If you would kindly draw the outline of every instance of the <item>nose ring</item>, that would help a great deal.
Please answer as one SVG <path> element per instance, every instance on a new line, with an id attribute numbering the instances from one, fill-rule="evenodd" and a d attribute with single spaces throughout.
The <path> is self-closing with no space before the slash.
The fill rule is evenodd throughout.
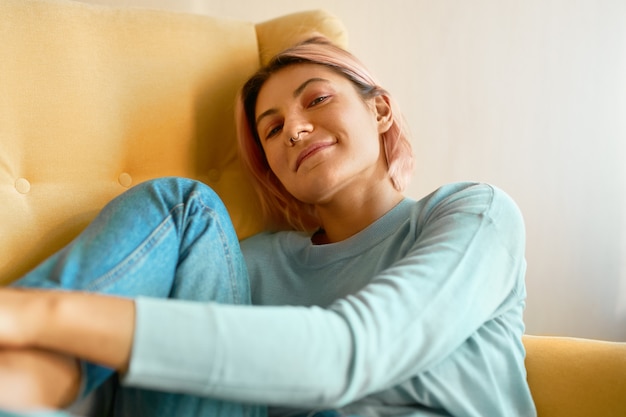
<path id="1" fill-rule="evenodd" d="M 294 144 L 295 143 L 301 140 L 299 137 L 301 132 L 298 132 L 295 138 L 294 137 L 290 137 L 290 143 Z"/>

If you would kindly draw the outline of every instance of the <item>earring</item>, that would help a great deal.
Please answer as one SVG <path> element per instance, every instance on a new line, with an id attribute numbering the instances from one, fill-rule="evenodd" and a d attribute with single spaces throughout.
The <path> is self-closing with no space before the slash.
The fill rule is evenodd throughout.
<path id="1" fill-rule="evenodd" d="M 302 139 L 299 138 L 301 132 L 297 132 L 299 133 L 296 136 L 296 138 L 292 137 L 289 138 L 291 139 L 289 139 L 292 144 L 294 144 Z"/>

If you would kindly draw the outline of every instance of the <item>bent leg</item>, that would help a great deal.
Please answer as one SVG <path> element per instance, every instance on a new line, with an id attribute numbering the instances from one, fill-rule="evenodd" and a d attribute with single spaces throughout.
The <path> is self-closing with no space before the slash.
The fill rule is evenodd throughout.
<path id="1" fill-rule="evenodd" d="M 165 178 L 140 184 L 118 197 L 106 206 L 93 222 L 70 244 L 14 284 L 20 286 L 91 291 L 108 294 L 133 297 L 138 295 L 160 297 L 215 299 L 236 303 L 248 302 L 247 273 L 240 253 L 237 239 L 226 210 L 218 196 L 208 186 L 189 180 L 174 178 Z M 198 278 L 214 278 L 214 283 L 196 282 Z M 226 275 L 228 281 L 234 280 L 243 282 L 220 284 Z"/>
<path id="2" fill-rule="evenodd" d="M 247 273 L 236 235 L 225 208 L 217 195 L 208 187 L 198 182 L 174 178 L 167 178 L 139 184 L 107 205 L 90 226 L 68 246 L 14 284 L 20 286 L 91 291 L 120 296 L 146 296 L 232 303 L 250 303 L 250 297 Z M 123 404 L 162 401 L 173 405 L 191 404 L 184 409 L 208 407 L 214 411 L 226 406 L 229 410 L 224 416 L 257 415 L 257 408 L 219 402 L 191 396 L 157 393 L 146 396 L 144 390 L 127 390 L 134 400 Z M 111 370 L 87 364 L 85 378 L 86 386 L 84 392 L 88 392 L 99 385 L 112 374 Z"/>

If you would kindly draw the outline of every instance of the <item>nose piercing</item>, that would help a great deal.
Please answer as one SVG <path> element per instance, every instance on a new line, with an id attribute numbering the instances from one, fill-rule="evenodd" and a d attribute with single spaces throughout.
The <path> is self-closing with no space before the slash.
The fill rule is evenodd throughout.
<path id="1" fill-rule="evenodd" d="M 295 138 L 294 137 L 290 137 L 290 143 L 294 144 L 295 143 L 301 140 L 299 137 L 301 132 L 298 132 Z"/>

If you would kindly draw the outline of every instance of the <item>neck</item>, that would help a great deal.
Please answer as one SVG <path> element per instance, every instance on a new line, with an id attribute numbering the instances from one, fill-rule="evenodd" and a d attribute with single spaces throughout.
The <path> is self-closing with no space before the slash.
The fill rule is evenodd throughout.
<path id="1" fill-rule="evenodd" d="M 317 213 L 322 223 L 323 233 L 319 233 L 314 236 L 313 242 L 318 244 L 339 242 L 352 236 L 366 228 L 392 209 L 405 197 L 392 187 L 381 187 L 377 190 L 367 189 L 360 193 L 353 193 L 349 195 L 343 195 L 341 199 L 336 199 L 325 204 L 320 204 L 316 206 Z"/>

